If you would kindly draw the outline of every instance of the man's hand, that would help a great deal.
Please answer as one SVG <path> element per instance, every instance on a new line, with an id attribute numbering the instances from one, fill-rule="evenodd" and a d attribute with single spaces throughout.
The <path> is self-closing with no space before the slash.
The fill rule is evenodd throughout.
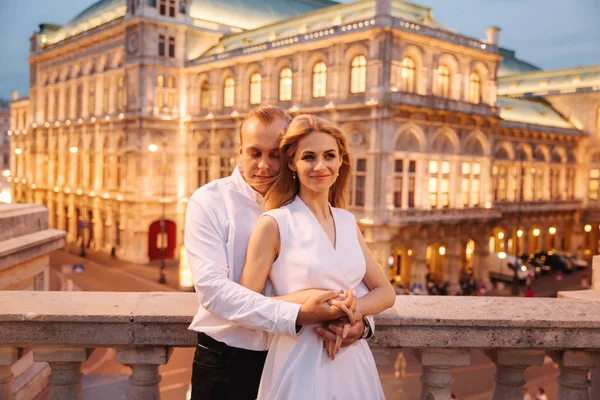
<path id="1" fill-rule="evenodd" d="M 313 328 L 313 331 L 322 338 L 327 341 L 331 341 L 335 342 L 336 338 L 336 335 L 342 336 L 342 340 L 341 347 L 346 347 L 351 345 L 358 340 L 360 340 L 364 330 L 364 325 L 362 321 L 362 316 L 358 315 L 359 321 L 349 328 L 346 337 L 343 336 L 343 326 L 349 322 L 345 317 L 343 317 L 337 320 L 326 323 L 323 327 L 317 327 Z"/>
<path id="2" fill-rule="evenodd" d="M 325 292 L 309 297 L 308 299 L 301 307 L 296 321 L 297 325 L 306 325 L 318 323 L 331 320 L 335 320 L 346 314 L 341 309 L 334 305 L 330 305 L 329 301 L 339 297 L 339 292 L 335 291 L 325 291 Z M 343 303 L 352 305 L 355 300 L 354 294 L 350 293 L 348 296 L 351 300 L 346 299 Z"/>

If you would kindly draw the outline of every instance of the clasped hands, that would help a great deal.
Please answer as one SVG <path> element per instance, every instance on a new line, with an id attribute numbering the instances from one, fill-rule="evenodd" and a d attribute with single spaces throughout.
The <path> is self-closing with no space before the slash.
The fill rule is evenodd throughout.
<path id="1" fill-rule="evenodd" d="M 350 345 L 361 338 L 364 328 L 360 312 L 356 311 L 356 297 L 352 291 L 345 291 L 341 290 L 336 297 L 327 300 L 327 304 L 334 311 L 341 314 L 337 319 L 323 323 L 323 328 L 318 327 L 314 328 L 314 332 L 323 338 L 323 346 L 327 353 L 329 359 L 334 360 L 335 356 L 341 348 Z"/>

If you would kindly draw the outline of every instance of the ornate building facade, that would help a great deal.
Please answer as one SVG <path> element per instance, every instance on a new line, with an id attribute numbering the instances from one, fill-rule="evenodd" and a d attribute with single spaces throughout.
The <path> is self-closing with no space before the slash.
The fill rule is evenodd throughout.
<path id="1" fill-rule="evenodd" d="M 13 192 L 15 201 L 43 203 L 50 209 L 50 226 L 67 231 L 68 240 L 108 251 L 114 247 L 119 257 L 140 263 L 159 257 L 161 249 L 160 223 L 163 209 L 166 217 L 166 254 L 172 258 L 181 243 L 186 200 L 200 185 L 230 174 L 237 162 L 239 126 L 248 110 L 260 104 L 277 104 L 295 115 L 311 112 L 338 123 L 349 138 L 354 162 L 349 205 L 380 264 L 406 285 L 423 282 L 427 270 L 434 279 L 448 281 L 456 291 L 461 272 L 473 271 L 478 279 L 487 281 L 486 260 L 495 253 L 520 253 L 552 248 L 574 250 L 581 246 L 594 253 L 600 213 L 594 213 L 598 192 L 600 161 L 588 156 L 596 145 L 600 74 L 592 72 L 541 72 L 498 46 L 499 28 L 488 28 L 485 41 L 452 32 L 433 19 L 430 9 L 399 0 L 363 0 L 343 5 L 327 0 L 247 2 L 242 10 L 236 2 L 201 0 L 100 0 L 64 26 L 44 25 L 31 38 L 29 98 L 12 102 Z M 542 74 L 547 94 L 528 88 L 528 74 Z M 555 76 L 573 77 L 566 83 L 555 83 Z M 586 221 L 595 222 L 588 235 Z"/>
<path id="2" fill-rule="evenodd" d="M 0 105 L 0 203 L 11 203 L 11 186 L 7 179 L 10 177 L 10 138 L 9 134 L 10 128 L 10 108 Z"/>

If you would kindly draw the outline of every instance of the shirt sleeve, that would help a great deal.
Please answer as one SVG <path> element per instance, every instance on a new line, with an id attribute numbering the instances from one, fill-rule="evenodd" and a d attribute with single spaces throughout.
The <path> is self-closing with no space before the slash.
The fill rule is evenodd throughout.
<path id="1" fill-rule="evenodd" d="M 261 330 L 276 334 L 296 335 L 296 321 L 301 305 L 289 303 L 269 298 L 244 287 L 229 279 L 229 269 L 226 245 L 227 236 L 225 227 L 218 221 L 215 211 L 210 212 L 196 199 L 192 198 L 188 203 L 186 217 L 184 240 L 195 289 L 202 307 L 209 311 L 229 321 L 237 323 L 248 328 Z"/>

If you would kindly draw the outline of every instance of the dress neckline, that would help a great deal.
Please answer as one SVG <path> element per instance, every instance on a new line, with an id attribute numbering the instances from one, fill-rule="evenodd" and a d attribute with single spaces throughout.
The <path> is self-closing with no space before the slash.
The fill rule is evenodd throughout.
<path id="1" fill-rule="evenodd" d="M 313 221 L 317 224 L 320 230 L 323 234 L 326 240 L 329 244 L 333 251 L 337 251 L 338 235 L 338 226 L 335 215 L 334 209 L 328 201 L 328 205 L 331 213 L 334 226 L 334 243 L 332 243 L 327 234 L 325 230 L 315 215 L 301 198 L 297 194 L 296 199 L 306 210 L 312 217 Z"/>

